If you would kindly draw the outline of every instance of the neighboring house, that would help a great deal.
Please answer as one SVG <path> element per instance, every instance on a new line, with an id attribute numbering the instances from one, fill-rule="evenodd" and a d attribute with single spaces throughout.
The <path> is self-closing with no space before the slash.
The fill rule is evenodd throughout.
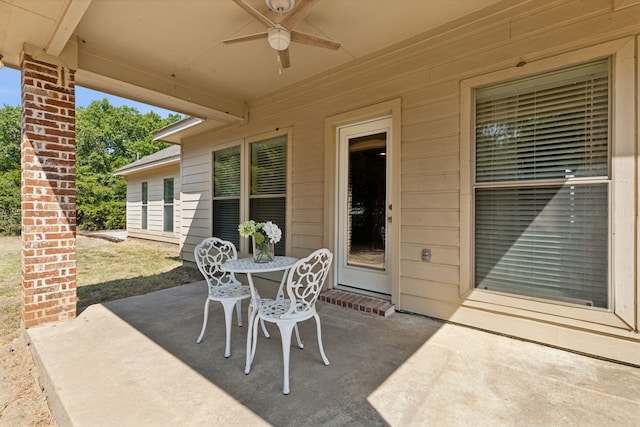
<path id="1" fill-rule="evenodd" d="M 180 146 L 174 145 L 142 158 L 115 171 L 114 175 L 126 177 L 127 183 L 127 233 L 128 237 L 138 238 L 178 244 L 180 240 L 181 219 L 180 196 L 181 181 L 180 174 Z"/>
<path id="2" fill-rule="evenodd" d="M 640 237 L 637 220 L 640 209 L 638 160 L 640 0 L 410 2 L 320 1 L 300 26 L 339 38 L 343 45 L 337 53 L 296 44 L 291 49 L 291 68 L 278 73 L 277 58 L 288 59 L 258 39 L 236 47 L 223 44 L 224 39 L 238 36 L 238 28 L 265 28 L 230 1 L 199 2 L 197 8 L 164 1 L 152 7 L 142 2 L 71 2 L 74 7 L 64 20 L 39 36 L 52 44 L 33 48 L 30 33 L 6 38 L 21 41 L 5 58 L 22 58 L 23 96 L 59 104 L 58 93 L 48 94 L 44 90 L 58 80 L 63 96 L 74 91 L 67 76 L 76 70 L 76 81 L 150 100 L 203 119 L 201 124 L 158 134 L 156 138 L 181 145 L 180 165 L 171 174 L 162 167 L 126 172 L 131 190 L 129 204 L 142 212 L 143 182 L 147 182 L 148 228 L 152 224 L 151 204 L 158 203 L 152 226 L 162 235 L 163 179 L 174 177 L 174 203 L 181 206 L 173 231 L 184 261 L 193 262 L 194 246 L 213 234 L 236 242 L 241 256 L 247 256 L 249 240 L 238 237 L 237 225 L 247 219 L 275 221 L 284 231 L 277 253 L 300 257 L 324 246 L 336 254 L 327 287 L 388 299 L 399 309 L 581 352 L 640 365 Z M 73 167 L 41 180 L 42 165 L 58 168 L 74 144 L 46 146 L 52 119 L 41 120 L 43 102 L 33 102 L 23 112 L 23 178 L 23 207 L 24 320 L 27 327 L 75 315 L 75 275 L 66 256 L 48 277 L 38 271 L 40 260 L 30 255 L 41 239 L 70 241 L 50 247 L 74 250 L 74 203 L 66 196 L 73 183 Z M 66 220 L 70 232 L 46 235 L 31 204 L 62 178 L 68 179 L 50 199 L 52 216 Z M 143 235 L 141 212 L 127 222 L 130 233 Z M 71 37 L 66 52 L 77 62 L 49 54 Z M 455 17 L 428 27 L 431 18 L 445 10 Z M 11 31 L 37 31 L 16 18 Z M 60 126 L 67 132 L 73 119 L 61 113 Z M 56 283 L 65 273 L 70 283 L 61 290 Z M 249 0 L 255 9 L 267 10 L 262 0 Z M 173 24 L 171 32 L 156 30 Z"/>

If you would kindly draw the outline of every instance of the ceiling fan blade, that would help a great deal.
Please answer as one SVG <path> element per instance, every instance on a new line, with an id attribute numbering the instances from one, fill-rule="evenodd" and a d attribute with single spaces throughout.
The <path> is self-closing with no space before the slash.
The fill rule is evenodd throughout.
<path id="1" fill-rule="evenodd" d="M 294 7 L 283 19 L 279 24 L 286 28 L 290 29 L 296 26 L 296 24 L 303 20 L 306 16 L 316 4 L 320 0 L 299 0 Z"/>
<path id="2" fill-rule="evenodd" d="M 275 23 L 261 13 L 243 0 L 233 0 L 236 4 L 242 8 L 260 22 L 266 27 L 269 28 L 275 26 Z"/>
<path id="3" fill-rule="evenodd" d="M 282 66 L 282 68 L 288 68 L 291 66 L 290 62 L 289 49 L 285 49 L 285 50 L 278 51 L 279 59 Z"/>
<path id="4" fill-rule="evenodd" d="M 266 39 L 268 34 L 265 32 L 261 33 L 258 33 L 244 36 L 240 36 L 238 37 L 225 40 L 222 41 L 222 43 L 229 44 L 237 43 L 242 42 L 261 39 Z"/>
<path id="5" fill-rule="evenodd" d="M 312 46 L 326 48 L 334 50 L 338 50 L 341 45 L 340 43 L 332 40 L 323 38 L 306 33 L 295 31 L 290 32 L 291 41 Z"/>

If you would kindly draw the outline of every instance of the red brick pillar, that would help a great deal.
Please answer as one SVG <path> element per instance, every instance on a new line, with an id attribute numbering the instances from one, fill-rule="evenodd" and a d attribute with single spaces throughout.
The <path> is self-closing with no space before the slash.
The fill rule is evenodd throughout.
<path id="1" fill-rule="evenodd" d="M 31 55 L 25 53 L 22 64 L 22 138 L 21 143 L 22 177 L 22 268 L 23 324 L 25 328 L 41 324 L 76 317 L 76 265 L 75 156 L 75 101 L 74 70 L 33 59 Z"/>

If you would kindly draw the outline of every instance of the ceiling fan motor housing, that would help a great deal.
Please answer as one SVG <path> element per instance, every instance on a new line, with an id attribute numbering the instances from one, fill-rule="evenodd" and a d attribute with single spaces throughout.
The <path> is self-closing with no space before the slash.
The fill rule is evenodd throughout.
<path id="1" fill-rule="evenodd" d="M 289 31 L 280 25 L 277 25 L 268 29 L 268 41 L 270 46 L 274 49 L 280 51 L 285 50 L 289 47 L 290 41 L 290 35 Z"/>
<path id="2" fill-rule="evenodd" d="M 279 13 L 286 13 L 290 11 L 293 7 L 295 3 L 295 0 L 265 0 L 268 7 L 273 11 Z"/>

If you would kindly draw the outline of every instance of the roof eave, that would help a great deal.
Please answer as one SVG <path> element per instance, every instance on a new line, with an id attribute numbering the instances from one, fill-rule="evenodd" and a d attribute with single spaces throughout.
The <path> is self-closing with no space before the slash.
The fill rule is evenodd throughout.
<path id="1" fill-rule="evenodd" d="M 125 167 L 117 170 L 113 172 L 114 175 L 119 176 L 125 176 L 144 171 L 174 164 L 180 164 L 180 155 L 167 158 L 153 162 L 129 168 Z"/>
<path id="2" fill-rule="evenodd" d="M 180 144 L 180 134 L 187 130 L 204 122 L 204 119 L 196 117 L 189 117 L 179 121 L 165 127 L 153 133 L 153 141 L 159 141 Z"/>

